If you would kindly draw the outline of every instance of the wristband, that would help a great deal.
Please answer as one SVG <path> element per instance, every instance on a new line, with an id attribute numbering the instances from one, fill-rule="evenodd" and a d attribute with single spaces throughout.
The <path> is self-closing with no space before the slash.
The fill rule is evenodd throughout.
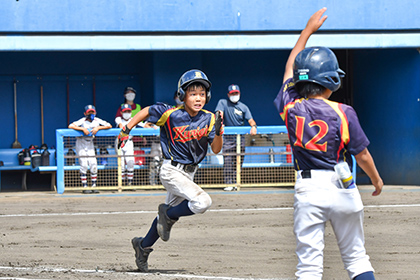
<path id="1" fill-rule="evenodd" d="M 131 129 L 128 128 L 127 125 L 125 125 L 122 130 L 122 132 L 128 135 L 130 133 Z"/>

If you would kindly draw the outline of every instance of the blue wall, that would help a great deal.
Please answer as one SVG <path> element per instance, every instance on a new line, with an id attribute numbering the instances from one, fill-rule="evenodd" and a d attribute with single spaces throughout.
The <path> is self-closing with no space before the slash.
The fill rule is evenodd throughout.
<path id="1" fill-rule="evenodd" d="M 419 169 L 420 165 L 420 75 L 420 53 L 416 50 L 361 50 L 355 51 L 354 60 L 354 106 L 358 113 L 362 126 L 371 142 L 369 148 L 382 175 L 386 184 L 411 184 L 420 185 Z"/>
<path id="2" fill-rule="evenodd" d="M 323 27 L 327 30 L 379 30 L 418 29 L 420 25 L 420 18 L 418 14 L 420 2 L 411 0 L 400 0 L 396 2 L 391 0 L 375 1 L 356 0 L 352 1 L 321 0 L 305 1 L 289 1 L 267 0 L 262 1 L 222 0 L 203 1 L 193 0 L 159 0 L 155 1 L 125 0 L 98 0 L 94 1 L 78 0 L 45 0 L 41 1 L 2 1 L 0 23 L 0 31 L 11 32 L 108 32 L 112 31 L 123 32 L 143 31 L 148 32 L 167 31 L 252 31 L 301 30 L 308 17 L 319 8 L 328 7 L 331 17 Z"/>
<path id="3" fill-rule="evenodd" d="M 0 148 L 9 148 L 14 139 L 13 80 L 17 79 L 18 140 L 24 146 L 41 145 L 41 85 L 43 89 L 44 117 L 44 139 L 49 146 L 55 145 L 55 129 L 68 127 L 68 123 L 83 117 L 83 109 L 86 104 L 96 104 L 99 117 L 105 119 L 114 125 L 114 119 L 117 108 L 123 101 L 123 89 L 127 86 L 132 86 L 137 89 L 136 102 L 145 107 L 158 101 L 172 104 L 178 80 L 183 72 L 192 68 L 202 69 L 213 83 L 212 98 L 206 108 L 213 111 L 219 99 L 226 98 L 227 88 L 232 83 L 240 84 L 242 91 L 241 100 L 249 105 L 257 123 L 261 125 L 277 125 L 281 120 L 271 103 L 280 87 L 283 68 L 288 52 L 263 51 L 259 52 L 238 51 L 233 53 L 223 52 L 122 52 L 115 53 L 107 52 L 78 53 L 56 52 L 0 53 L 0 61 L 4 62 L 0 70 L 0 109 L 2 113 L 1 129 L 7 132 L 0 134 Z"/>

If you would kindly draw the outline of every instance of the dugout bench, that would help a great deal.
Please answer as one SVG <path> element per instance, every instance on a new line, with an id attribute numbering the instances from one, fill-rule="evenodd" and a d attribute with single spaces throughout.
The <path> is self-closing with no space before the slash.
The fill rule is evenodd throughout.
<path id="1" fill-rule="evenodd" d="M 50 166 L 41 166 L 34 168 L 30 165 L 19 165 L 18 154 L 23 148 L 15 149 L 9 148 L 11 149 L 0 149 L 0 159 L 3 163 L 3 166 L 0 166 L 0 192 L 1 190 L 1 178 L 2 173 L 11 172 L 18 173 L 22 175 L 21 186 L 21 190 L 27 190 L 27 178 L 28 172 L 38 172 L 41 174 L 51 174 L 51 190 L 55 190 L 56 174 L 57 168 L 55 158 L 55 149 L 48 149 L 49 153 L 49 160 Z"/>

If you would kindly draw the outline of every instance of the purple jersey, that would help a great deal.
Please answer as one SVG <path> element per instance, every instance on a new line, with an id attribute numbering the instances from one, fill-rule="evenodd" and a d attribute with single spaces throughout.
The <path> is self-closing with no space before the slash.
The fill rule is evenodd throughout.
<path id="1" fill-rule="evenodd" d="M 356 113 L 352 107 L 344 104 L 331 101 L 324 99 L 306 99 L 300 96 L 296 91 L 292 79 L 288 79 L 282 86 L 274 102 L 275 105 L 286 125 L 295 160 L 294 164 L 296 170 L 321 169 L 334 170 L 334 165 L 341 161 L 346 161 L 352 168 L 352 161 L 351 154 L 356 155 L 362 151 L 369 145 L 369 141 L 362 129 L 358 120 Z"/>
<path id="2" fill-rule="evenodd" d="M 215 118 L 214 114 L 204 109 L 200 110 L 196 116 L 191 117 L 185 109 L 183 105 L 175 108 L 163 103 L 158 103 L 149 107 L 149 121 L 161 127 L 160 132 L 160 141 L 164 158 L 173 160 L 182 164 L 197 164 L 201 162 L 207 154 L 208 144 L 212 143 L 215 136 L 215 127 L 214 129 Z"/>

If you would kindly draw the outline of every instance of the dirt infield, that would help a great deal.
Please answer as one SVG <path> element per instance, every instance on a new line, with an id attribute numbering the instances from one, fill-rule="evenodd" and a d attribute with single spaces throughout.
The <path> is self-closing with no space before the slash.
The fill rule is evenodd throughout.
<path id="1" fill-rule="evenodd" d="M 257 278 L 293 279 L 297 261 L 294 252 L 295 242 L 292 230 L 292 218 L 293 190 L 284 188 L 267 189 L 243 189 L 239 192 L 229 193 L 218 190 L 208 190 L 213 200 L 211 210 L 202 215 L 182 218 L 174 227 L 169 242 L 158 241 L 149 259 L 150 274 L 137 273 L 130 238 L 144 235 L 156 214 L 157 204 L 164 202 L 164 191 L 143 191 L 118 193 L 104 192 L 98 195 L 84 195 L 77 193 L 66 193 L 61 195 L 51 192 L 10 192 L 0 193 L 0 279 L 189 279 L 193 278 L 216 279 Z M 365 207 L 365 225 L 366 247 L 376 272 L 376 279 L 418 279 L 420 254 L 420 187 L 409 187 L 387 186 L 380 197 L 372 197 L 373 186 L 361 186 L 361 192 Z M 330 224 L 327 224 L 324 279 L 348 279 L 341 260 Z"/>

